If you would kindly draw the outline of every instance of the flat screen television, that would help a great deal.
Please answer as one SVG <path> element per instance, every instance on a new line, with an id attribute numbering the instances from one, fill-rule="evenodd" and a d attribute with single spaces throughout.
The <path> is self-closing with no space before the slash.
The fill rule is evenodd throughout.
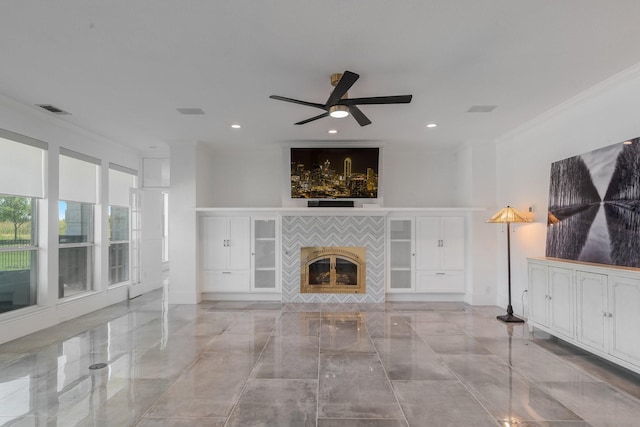
<path id="1" fill-rule="evenodd" d="M 291 148 L 290 157 L 290 169 L 291 199 L 373 199 L 378 198 L 379 148 L 354 147 L 352 148 Z"/>

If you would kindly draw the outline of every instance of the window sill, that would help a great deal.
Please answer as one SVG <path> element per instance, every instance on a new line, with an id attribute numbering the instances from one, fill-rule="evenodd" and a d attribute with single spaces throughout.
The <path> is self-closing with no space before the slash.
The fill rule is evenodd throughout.
<path id="1" fill-rule="evenodd" d="M 0 314 L 0 324 L 8 322 L 11 322 L 22 319 L 45 313 L 51 310 L 53 308 L 49 306 L 37 305 L 27 307 L 10 311 Z"/>

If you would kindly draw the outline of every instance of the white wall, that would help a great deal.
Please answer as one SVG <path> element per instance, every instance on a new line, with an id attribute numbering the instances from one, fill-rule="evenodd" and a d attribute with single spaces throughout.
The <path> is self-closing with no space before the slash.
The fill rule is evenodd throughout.
<path id="1" fill-rule="evenodd" d="M 196 142 L 192 143 L 176 143 L 171 145 L 170 150 L 171 184 L 171 192 L 169 200 L 169 257 L 171 264 L 169 283 L 169 303 L 174 304 L 194 304 L 200 301 L 200 291 L 197 287 L 196 272 L 197 272 L 196 205 Z"/>
<path id="2" fill-rule="evenodd" d="M 198 156 L 197 199 L 199 207 L 282 207 L 282 188 L 288 181 L 289 166 L 284 164 L 282 148 L 272 145 L 267 148 L 258 149 L 252 148 L 225 149 L 217 148 L 202 148 Z M 452 151 L 434 150 L 395 146 L 389 144 L 382 149 L 381 172 L 381 189 L 384 207 L 447 207 L 460 206 L 456 197 L 458 180 L 456 153 Z"/>
<path id="3" fill-rule="evenodd" d="M 209 173 L 198 172 L 198 201 L 200 207 L 280 207 L 282 202 L 281 193 L 281 182 L 283 170 L 281 151 L 279 147 L 273 145 L 268 148 L 261 149 L 251 148 L 229 149 L 214 148 L 206 158 L 209 164 L 203 163 L 199 157 L 199 169 L 206 169 Z"/>
<path id="4" fill-rule="evenodd" d="M 469 267 L 466 271 L 466 277 L 467 289 L 465 301 L 473 305 L 495 305 L 498 291 L 496 272 L 496 256 L 497 246 L 495 230 L 495 225 L 486 223 L 487 219 L 492 216 L 496 208 L 496 178 L 495 171 L 496 157 L 495 142 L 477 140 L 468 142 L 458 154 L 458 164 L 459 186 L 457 195 L 459 205 L 485 209 L 481 211 L 475 211 L 471 213 L 467 231 Z"/>
<path id="5" fill-rule="evenodd" d="M 384 206 L 389 207 L 458 207 L 458 185 L 457 158 L 456 153 L 452 151 L 399 147 L 389 144 L 383 149 L 382 179 Z"/>
<path id="6" fill-rule="evenodd" d="M 45 198 L 39 202 L 39 224 L 41 231 L 39 245 L 39 264 L 38 305 L 6 313 L 0 316 L 0 342 L 4 342 L 79 316 L 104 307 L 127 298 L 127 286 L 108 289 L 108 256 L 106 248 L 107 230 L 106 212 L 108 193 L 108 167 L 110 162 L 137 170 L 139 158 L 138 153 L 131 149 L 76 127 L 55 116 L 0 96 L 0 128 L 48 143 L 47 167 L 45 173 Z M 61 147 L 97 158 L 102 160 L 101 182 L 96 211 L 95 260 L 94 291 L 75 297 L 58 301 L 58 258 L 57 254 L 58 224 L 58 174 L 59 166 L 58 155 Z"/>
<path id="7" fill-rule="evenodd" d="M 496 147 L 497 171 L 497 197 L 499 206 L 509 204 L 524 211 L 532 203 L 536 208 L 536 223 L 515 225 L 511 241 L 512 295 L 514 310 L 518 313 L 524 313 L 520 300 L 522 293 L 527 287 L 527 275 L 526 256 L 544 256 L 545 250 L 550 163 L 629 139 L 640 135 L 640 122 L 637 115 L 640 109 L 640 65 L 625 71 L 561 105 L 528 124 L 499 139 Z M 506 305 L 506 239 L 502 233 L 499 239 L 498 267 L 499 281 L 499 305 Z"/>

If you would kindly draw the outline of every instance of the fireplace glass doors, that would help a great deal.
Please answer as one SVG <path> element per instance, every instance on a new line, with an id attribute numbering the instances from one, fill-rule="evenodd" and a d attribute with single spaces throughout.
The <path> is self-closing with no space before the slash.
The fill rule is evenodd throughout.
<path id="1" fill-rule="evenodd" d="M 301 293 L 366 293 L 366 248 L 362 247 L 306 247 L 301 249 Z"/>

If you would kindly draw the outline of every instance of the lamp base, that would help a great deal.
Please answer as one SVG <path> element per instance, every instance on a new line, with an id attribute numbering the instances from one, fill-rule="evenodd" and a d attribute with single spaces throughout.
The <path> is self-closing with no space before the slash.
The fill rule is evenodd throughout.
<path id="1" fill-rule="evenodd" d="M 524 320 L 517 317 L 511 314 L 504 314 L 506 315 L 501 315 L 496 317 L 497 319 L 507 323 L 524 323 Z"/>
<path id="2" fill-rule="evenodd" d="M 513 310 L 512 306 L 509 300 L 509 304 L 507 307 L 507 314 L 503 315 L 497 316 L 497 319 L 507 323 L 524 323 L 524 320 L 519 318 L 514 315 L 513 314 Z"/>

